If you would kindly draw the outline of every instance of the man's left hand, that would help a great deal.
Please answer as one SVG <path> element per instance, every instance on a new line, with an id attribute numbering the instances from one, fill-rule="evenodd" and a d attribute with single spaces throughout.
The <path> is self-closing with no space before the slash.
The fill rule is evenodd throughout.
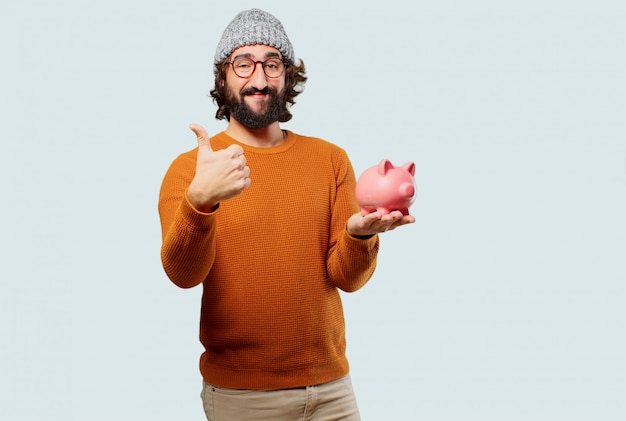
<path id="1" fill-rule="evenodd" d="M 415 222 L 415 218 L 411 215 L 404 215 L 399 211 L 393 211 L 388 214 L 382 214 L 377 211 L 364 215 L 358 213 L 351 216 L 347 223 L 347 230 L 350 235 L 357 237 L 368 236 L 392 230 L 402 225 L 410 224 Z"/>

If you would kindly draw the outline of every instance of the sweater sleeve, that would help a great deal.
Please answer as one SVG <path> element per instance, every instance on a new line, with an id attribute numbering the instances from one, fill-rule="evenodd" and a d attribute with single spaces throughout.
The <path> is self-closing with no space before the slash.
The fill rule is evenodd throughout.
<path id="1" fill-rule="evenodd" d="M 194 175 L 195 169 L 195 161 L 190 153 L 179 156 L 172 164 L 166 174 L 162 183 L 159 200 L 159 211 L 161 222 L 162 234 L 161 261 L 166 274 L 173 283 L 182 288 L 191 288 L 203 282 L 207 276 L 213 264 L 215 256 L 215 213 L 203 213 L 196 210 L 187 199 L 186 191 Z"/>
<path id="2" fill-rule="evenodd" d="M 330 238 L 330 246 L 327 258 L 327 269 L 330 280 L 338 288 L 346 292 L 353 292 L 364 286 L 374 273 L 379 246 L 378 234 L 368 239 L 358 239 L 349 235 L 346 228 L 347 219 L 360 210 L 355 197 L 356 180 L 352 166 L 346 154 L 343 150 L 335 162 L 336 186 L 336 194 L 332 206 L 332 216 Z"/>

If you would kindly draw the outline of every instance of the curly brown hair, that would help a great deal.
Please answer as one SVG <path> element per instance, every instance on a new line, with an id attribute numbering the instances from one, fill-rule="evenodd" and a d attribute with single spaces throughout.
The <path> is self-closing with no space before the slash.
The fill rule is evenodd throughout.
<path id="1" fill-rule="evenodd" d="M 291 105 L 295 104 L 295 97 L 301 93 L 304 89 L 304 85 L 307 79 L 305 68 L 304 64 L 302 60 L 298 60 L 298 63 L 286 62 L 285 75 L 285 82 L 283 106 L 283 111 L 277 121 L 284 122 L 291 120 L 292 115 L 288 109 Z M 214 102 L 218 105 L 218 109 L 215 115 L 216 119 L 223 119 L 230 120 L 231 111 L 227 104 L 226 73 L 228 68 L 227 59 L 214 64 L 215 82 L 214 88 L 209 92 Z"/>

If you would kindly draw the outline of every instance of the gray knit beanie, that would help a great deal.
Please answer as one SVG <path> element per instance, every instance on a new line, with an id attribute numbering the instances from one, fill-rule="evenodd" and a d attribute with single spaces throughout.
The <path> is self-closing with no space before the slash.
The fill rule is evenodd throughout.
<path id="1" fill-rule="evenodd" d="M 215 64 L 225 59 L 236 49 L 243 46 L 261 44 L 274 47 L 280 51 L 284 58 L 291 62 L 294 62 L 294 54 L 292 45 L 280 21 L 272 15 L 257 8 L 239 12 L 226 28 L 217 47 L 215 55 Z"/>

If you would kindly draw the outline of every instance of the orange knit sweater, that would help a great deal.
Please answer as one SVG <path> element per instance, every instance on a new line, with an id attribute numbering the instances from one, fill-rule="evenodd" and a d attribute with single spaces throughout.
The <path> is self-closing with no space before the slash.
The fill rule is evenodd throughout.
<path id="1" fill-rule="evenodd" d="M 275 148 L 256 148 L 241 144 L 251 171 L 251 186 L 240 195 L 224 202 L 212 213 L 200 213 L 186 200 L 186 190 L 194 175 L 197 149 L 184 153 L 173 162 L 163 181 L 159 202 L 163 239 L 161 258 L 166 274 L 176 285 L 185 288 L 203 284 L 200 330 L 200 339 L 206 350 L 200 358 L 200 369 L 206 383 L 237 389 L 283 389 L 318 384 L 337 379 L 348 373 L 343 312 L 338 288 L 350 292 L 361 288 L 373 274 L 379 244 L 377 235 L 365 241 L 351 237 L 345 229 L 346 220 L 360 209 L 354 199 L 355 178 L 349 159 L 342 149 L 328 142 L 287 132 L 286 140 Z M 223 132 L 211 138 L 212 149 L 217 150 L 237 142 Z"/>

